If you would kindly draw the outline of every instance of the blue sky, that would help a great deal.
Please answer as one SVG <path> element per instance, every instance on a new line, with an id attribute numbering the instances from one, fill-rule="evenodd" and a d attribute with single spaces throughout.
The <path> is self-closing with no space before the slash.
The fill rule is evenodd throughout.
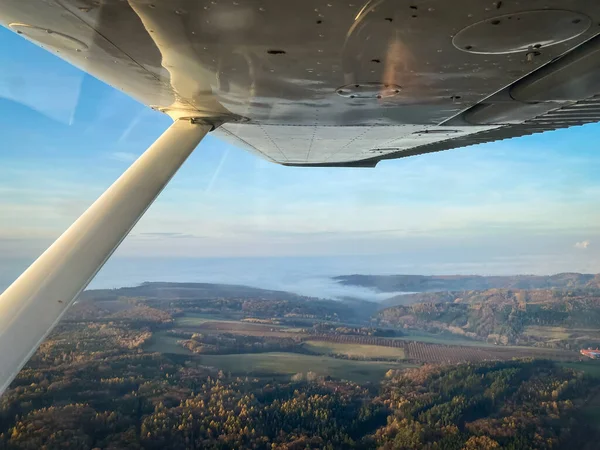
<path id="1" fill-rule="evenodd" d="M 118 251 L 119 257 L 186 257 L 400 255 L 407 261 L 416 258 L 446 263 L 451 273 L 454 262 L 502 261 L 520 271 L 541 273 L 572 270 L 600 272 L 598 253 L 600 214 L 600 152 L 598 146 L 598 124 L 469 148 L 380 163 L 376 169 L 314 169 L 288 168 L 269 163 L 208 135 Z M 77 218 L 170 124 L 169 118 L 150 109 L 0 27 L 0 137 L 0 253 L 2 259 L 18 258 L 32 260 Z"/>

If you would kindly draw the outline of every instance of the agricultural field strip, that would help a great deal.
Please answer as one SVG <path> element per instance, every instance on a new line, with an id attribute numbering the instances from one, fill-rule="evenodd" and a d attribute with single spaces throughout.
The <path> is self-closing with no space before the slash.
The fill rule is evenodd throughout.
<path id="1" fill-rule="evenodd" d="M 292 375 L 296 373 L 311 371 L 319 375 L 351 380 L 357 382 L 378 382 L 389 369 L 401 369 L 415 366 L 414 364 L 403 362 L 359 361 L 343 359 L 337 359 L 326 356 L 296 354 L 281 352 L 273 352 L 269 353 L 257 353 L 222 355 L 203 355 L 198 357 L 201 363 L 208 366 L 216 367 L 220 369 L 237 375 L 252 374 L 256 376 L 277 374 L 284 375 Z"/>
<path id="2" fill-rule="evenodd" d="M 421 362 L 451 363 L 465 361 L 506 360 L 516 357 L 539 357 L 566 360 L 576 360 L 578 356 L 571 352 L 561 350 L 543 349 L 532 347 L 511 347 L 463 345 L 436 344 L 402 339 L 398 339 L 370 336 L 293 333 L 284 331 L 275 326 L 231 321 L 216 321 L 212 320 L 200 322 L 196 327 L 190 327 L 197 331 L 219 333 L 224 332 L 252 336 L 275 337 L 295 337 L 303 341 L 319 341 L 339 343 L 380 346 L 404 349 L 406 359 Z M 188 329 L 188 327 L 177 327 L 183 329 Z"/>
<path id="3" fill-rule="evenodd" d="M 179 330 L 185 331 L 213 333 L 228 333 L 252 336 L 279 337 L 284 337 L 305 336 L 300 333 L 291 333 L 280 326 L 249 323 L 236 321 L 199 321 L 195 324 L 189 323 L 193 321 L 186 321 L 179 319 L 175 322 L 175 327 Z"/>
<path id="4" fill-rule="evenodd" d="M 397 361 L 405 358 L 405 354 L 404 349 L 382 346 L 340 343 L 334 343 L 322 341 L 306 341 L 303 348 L 313 353 L 324 355 L 336 355 L 345 356 L 351 358 L 357 358 L 371 360 L 393 360 Z"/>

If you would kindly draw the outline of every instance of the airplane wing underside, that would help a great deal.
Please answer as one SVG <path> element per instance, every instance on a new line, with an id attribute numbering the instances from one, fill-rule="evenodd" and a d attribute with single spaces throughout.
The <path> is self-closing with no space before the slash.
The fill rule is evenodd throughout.
<path id="1" fill-rule="evenodd" d="M 297 166 L 374 166 L 380 160 L 438 151 L 592 122 L 600 120 L 600 46 L 600 3 L 583 0 L 487 0 L 376 0 L 362 1 L 308 0 L 302 1 L 262 0 L 3 0 L 0 4 L 0 23 L 151 107 L 175 117 L 207 118 L 224 124 L 214 133 L 272 162 Z"/>

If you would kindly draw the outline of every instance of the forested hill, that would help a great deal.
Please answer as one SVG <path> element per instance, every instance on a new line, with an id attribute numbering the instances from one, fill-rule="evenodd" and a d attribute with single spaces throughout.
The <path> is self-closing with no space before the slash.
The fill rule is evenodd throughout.
<path id="1" fill-rule="evenodd" d="M 440 332 L 444 331 L 500 344 L 516 344 L 552 346 L 574 349 L 600 345 L 600 336 L 597 331 L 600 330 L 600 288 L 574 288 L 572 289 L 543 289 L 539 290 L 493 289 L 482 291 L 450 292 L 412 294 L 398 297 L 407 299 L 408 303 L 383 309 L 374 317 L 378 325 Z"/>
<path id="2" fill-rule="evenodd" d="M 380 303 L 380 308 L 421 303 L 453 303 L 476 304 L 480 303 L 493 304 L 519 304 L 523 303 L 534 304 L 566 304 L 573 301 L 590 301 L 594 304 L 598 303 L 600 296 L 600 287 L 582 287 L 578 288 L 526 289 L 500 289 L 496 288 L 484 290 L 473 290 L 434 292 L 428 292 L 398 295 L 385 300 Z"/>
<path id="3" fill-rule="evenodd" d="M 292 300 L 306 298 L 289 292 L 263 289 L 240 285 L 203 283 L 147 282 L 138 286 L 113 289 L 105 289 L 89 290 L 82 293 L 79 299 L 80 301 L 91 300 L 114 300 L 120 297 L 139 297 L 167 299 L 172 298 L 219 298 L 223 297 L 275 299 L 280 300 Z"/>
<path id="4" fill-rule="evenodd" d="M 176 315 L 184 313 L 216 314 L 227 315 L 237 319 L 248 318 L 272 319 L 285 317 L 289 320 L 300 318 L 319 318 L 323 320 L 330 318 L 358 323 L 368 322 L 369 317 L 378 309 L 376 304 L 355 299 L 340 301 L 303 296 L 288 292 L 263 289 L 239 285 L 234 285 L 203 283 L 184 283 L 152 282 L 133 287 L 84 291 L 79 298 L 77 308 L 72 308 L 68 317 L 79 317 L 93 318 L 108 317 L 102 311 L 112 314 L 141 305 L 164 311 Z"/>
<path id="5" fill-rule="evenodd" d="M 389 304 L 396 298 L 406 299 L 401 304 L 407 305 L 417 303 L 458 303 L 474 305 L 478 304 L 495 305 L 503 305 L 507 304 L 520 306 L 537 304 L 549 307 L 554 304 L 567 305 L 574 302 L 579 303 L 584 302 L 589 305 L 600 306 L 600 288 L 592 287 L 585 288 L 523 289 L 494 289 L 466 291 L 428 292 L 402 295 L 386 300 L 383 304 Z"/>
<path id="6" fill-rule="evenodd" d="M 538 289 L 600 287 L 600 274 L 563 273 L 549 276 L 525 275 L 503 276 L 456 275 L 438 276 L 410 275 L 358 275 L 360 274 L 337 276 L 332 279 L 343 285 L 366 287 L 382 292 L 425 292 L 475 290 L 500 289 Z"/>

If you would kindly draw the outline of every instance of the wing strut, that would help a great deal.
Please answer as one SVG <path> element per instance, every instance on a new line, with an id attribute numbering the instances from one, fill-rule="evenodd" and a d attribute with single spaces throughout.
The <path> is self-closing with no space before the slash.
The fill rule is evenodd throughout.
<path id="1" fill-rule="evenodd" d="M 212 125 L 181 119 L 168 128 L 162 135 L 128 170 L 3 293 L 0 297 L 0 394 L 4 391 L 79 294 L 88 284 L 166 185 L 205 135 L 212 129 Z"/>

